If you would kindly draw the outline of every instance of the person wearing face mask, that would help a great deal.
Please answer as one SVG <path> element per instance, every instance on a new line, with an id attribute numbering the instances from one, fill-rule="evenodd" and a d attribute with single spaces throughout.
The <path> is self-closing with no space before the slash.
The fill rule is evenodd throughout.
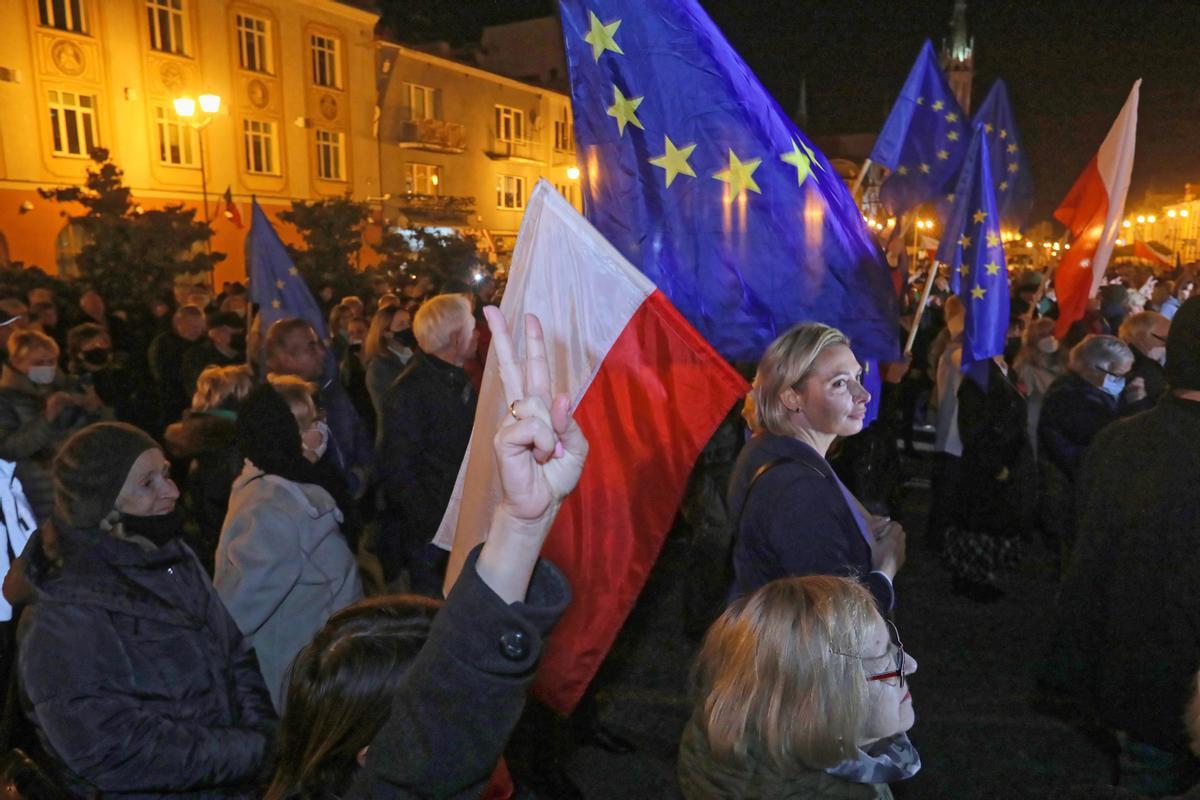
<path id="1" fill-rule="evenodd" d="M 39 331 L 28 329 L 16 332 L 7 342 L 8 360 L 0 373 L 0 459 L 16 462 L 16 476 L 21 482 L 37 521 L 41 523 L 50 519 L 54 503 L 51 476 L 51 463 L 59 448 L 74 431 L 111 415 L 92 387 L 84 389 L 60 373 L 57 367 L 59 351 L 56 341 Z"/>
<path id="2" fill-rule="evenodd" d="M 413 357 L 417 344 L 411 329 L 411 314 L 398 306 L 382 306 L 374 316 L 364 342 L 364 356 L 366 364 L 366 385 L 376 412 L 377 419 L 381 416 L 383 395 Z"/>
<path id="3" fill-rule="evenodd" d="M 293 376 L 272 376 L 269 382 L 253 389 L 238 408 L 237 439 L 246 464 L 233 484 L 228 510 L 217 547 L 214 586 L 255 652 L 275 708 L 281 711 L 288 668 L 294 658 L 333 613 L 363 597 L 356 560 L 340 529 L 342 506 L 350 501 L 334 467 L 317 465 L 329 441 L 329 429 L 319 420 L 312 396 L 317 387 Z"/>
<path id="4" fill-rule="evenodd" d="M 869 592 L 858 582 L 845 577 L 809 576 L 778 579 L 735 601 L 709 629 L 693 669 L 694 710 L 680 741 L 677 776 L 685 800 L 734 800 L 740 798 L 854 798 L 864 800 L 890 800 L 893 796 L 888 784 L 912 778 L 921 768 L 921 759 L 906 733 L 915 722 L 909 676 L 917 671 L 917 662 L 905 651 L 895 627 L 880 614 Z"/>
<path id="5" fill-rule="evenodd" d="M 1045 395 L 1051 385 L 1066 369 L 1059 342 L 1053 335 L 1054 319 L 1042 318 L 1032 321 L 1023 334 L 1021 348 L 1014 361 L 1014 368 L 1019 383 L 1025 392 L 1027 411 L 1027 431 L 1036 457 L 1037 428 Z"/>
<path id="6" fill-rule="evenodd" d="M 23 706 L 57 775 L 70 796 L 230 798 L 259 797 L 258 785 L 270 772 L 279 725 L 253 654 L 190 549 L 182 542 L 177 490 L 168 477 L 168 462 L 155 441 L 139 429 L 120 423 L 96 423 L 77 432 L 67 441 L 54 461 L 54 522 L 38 531 L 5 581 L 5 597 L 28 603 L 18 633 L 18 669 Z"/>
<path id="7" fill-rule="evenodd" d="M 794 326 L 770 344 L 760 361 L 752 390 L 758 432 L 741 451 L 731 479 L 727 505 L 735 521 L 734 576 L 730 598 L 743 597 L 776 578 L 811 574 L 860 575 L 885 614 L 895 603 L 892 581 L 905 559 L 905 533 L 899 524 L 887 518 L 871 516 L 838 479 L 825 457 L 836 438 L 860 432 L 871 395 L 861 385 L 862 369 L 842 332 L 817 322 Z"/>
<path id="8" fill-rule="evenodd" d="M 1165 366 L 1166 360 L 1166 343 L 1172 322 L 1161 314 L 1150 311 L 1145 311 L 1128 316 L 1120 327 L 1118 334 L 1120 339 L 1128 345 L 1133 355 L 1133 365 L 1127 377 L 1128 382 L 1140 378 L 1145 386 L 1145 397 L 1138 401 L 1128 402 L 1122 410 L 1127 414 L 1137 413 L 1152 408 L 1168 389 Z"/>
<path id="9" fill-rule="evenodd" d="M 199 343 L 187 350 L 181 359 L 180 376 L 185 392 L 189 395 L 194 394 L 200 373 L 209 366 L 230 366 L 246 362 L 246 328 L 244 319 L 234 312 L 220 311 L 209 316 L 207 338 L 201 338 Z"/>
<path id="10" fill-rule="evenodd" d="M 104 328 L 94 323 L 84 323 L 71 329 L 67 334 L 69 372 L 81 384 L 94 387 L 96 393 L 106 406 L 111 407 L 117 420 L 134 424 L 145 429 L 153 427 L 154 405 L 141 396 L 138 378 L 123 353 L 114 353 L 112 335 Z"/>
<path id="11" fill-rule="evenodd" d="M 1122 400 L 1127 408 L 1145 398 L 1145 388 L 1140 380 L 1126 380 L 1135 359 L 1128 345 L 1116 337 L 1092 334 L 1086 337 L 1069 352 L 1067 373 L 1055 380 L 1046 394 L 1038 426 L 1039 454 L 1041 467 L 1039 507 L 1043 510 L 1045 532 L 1059 541 L 1064 569 L 1075 537 L 1074 495 L 1079 471 L 1085 453 L 1096 435 L 1122 416 Z"/>

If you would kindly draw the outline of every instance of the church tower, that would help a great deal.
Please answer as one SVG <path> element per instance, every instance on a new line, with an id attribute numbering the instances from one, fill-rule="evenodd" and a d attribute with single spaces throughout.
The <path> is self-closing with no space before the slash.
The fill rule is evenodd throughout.
<path id="1" fill-rule="evenodd" d="M 968 38 L 966 22 L 966 0 L 955 0 L 954 8 L 951 24 L 951 38 L 942 42 L 941 66 L 946 74 L 951 89 L 965 113 L 970 114 L 973 76 L 973 37 Z"/>

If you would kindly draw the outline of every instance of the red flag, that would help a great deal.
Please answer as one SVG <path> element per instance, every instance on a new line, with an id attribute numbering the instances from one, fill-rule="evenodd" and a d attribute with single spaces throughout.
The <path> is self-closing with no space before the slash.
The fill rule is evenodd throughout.
<path id="1" fill-rule="evenodd" d="M 225 217 L 230 219 L 237 228 L 241 229 L 244 227 L 240 213 L 233 199 L 231 187 L 227 187 L 226 191 L 223 195 L 226 206 L 224 213 Z"/>
<path id="2" fill-rule="evenodd" d="M 542 552 L 570 579 L 574 599 L 547 644 L 534 691 L 544 702 L 565 715 L 575 706 L 606 655 L 637 598 L 660 551 L 679 504 L 694 460 L 735 400 L 749 389 L 743 380 L 682 317 L 670 302 L 545 181 L 538 181 L 524 216 L 501 309 L 509 321 L 516 349 L 523 347 L 522 314 L 535 313 L 543 323 L 555 392 L 571 396 L 576 418 L 590 442 L 589 456 L 578 487 L 564 502 Z M 470 446 L 436 542 L 452 551 L 446 586 L 452 585 L 465 558 L 486 531 L 500 491 L 491 449 L 494 434 L 507 413 L 495 359 L 487 360 Z"/>
<path id="3" fill-rule="evenodd" d="M 1169 254 L 1157 250 L 1153 245 L 1141 240 L 1135 240 L 1133 252 L 1134 257 L 1157 263 L 1167 267 L 1174 266 Z"/>
<path id="4" fill-rule="evenodd" d="M 1054 334 L 1060 338 L 1064 337 L 1072 324 L 1084 316 L 1089 298 L 1095 295 L 1099 288 L 1120 231 L 1125 202 L 1129 187 L 1135 148 L 1138 102 L 1141 79 L 1134 84 L 1123 108 L 1098 151 L 1078 178 L 1054 214 L 1070 231 L 1074 239 L 1070 250 L 1066 251 L 1059 262 L 1054 282 L 1060 312 Z"/>

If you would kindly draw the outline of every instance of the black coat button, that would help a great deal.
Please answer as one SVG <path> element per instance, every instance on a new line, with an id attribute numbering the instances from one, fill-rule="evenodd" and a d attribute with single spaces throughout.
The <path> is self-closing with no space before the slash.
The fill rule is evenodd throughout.
<path id="1" fill-rule="evenodd" d="M 528 637 L 522 631 L 510 631 L 503 634 L 499 639 L 500 652 L 507 659 L 514 661 L 520 661 L 526 659 L 529 653 Z"/>

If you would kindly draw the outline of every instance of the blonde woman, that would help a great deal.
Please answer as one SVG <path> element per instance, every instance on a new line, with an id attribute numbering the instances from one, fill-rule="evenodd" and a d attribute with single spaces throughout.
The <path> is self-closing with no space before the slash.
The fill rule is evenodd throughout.
<path id="1" fill-rule="evenodd" d="M 894 626 L 882 618 L 869 591 L 849 578 L 809 576 L 774 581 L 733 603 L 708 631 L 693 672 L 696 695 L 693 713 L 681 740 L 678 767 L 679 782 L 686 800 L 824 797 L 876 799 L 893 797 L 888 783 L 909 778 L 921 768 L 920 759 L 906 734 L 913 724 L 914 714 L 907 679 L 918 667 L 905 651 Z"/>
<path id="2" fill-rule="evenodd" d="M 731 481 L 728 506 L 735 521 L 733 598 L 745 595 L 778 578 L 810 574 L 861 576 L 884 611 L 894 604 L 892 581 L 905 559 L 904 529 L 889 519 L 870 515 L 842 484 L 825 458 L 836 438 L 854 435 L 862 429 L 870 395 L 861 383 L 862 369 L 851 350 L 848 339 L 840 331 L 817 322 L 795 326 L 770 344 L 760 361 L 751 394 L 755 435 L 740 453 Z"/>

